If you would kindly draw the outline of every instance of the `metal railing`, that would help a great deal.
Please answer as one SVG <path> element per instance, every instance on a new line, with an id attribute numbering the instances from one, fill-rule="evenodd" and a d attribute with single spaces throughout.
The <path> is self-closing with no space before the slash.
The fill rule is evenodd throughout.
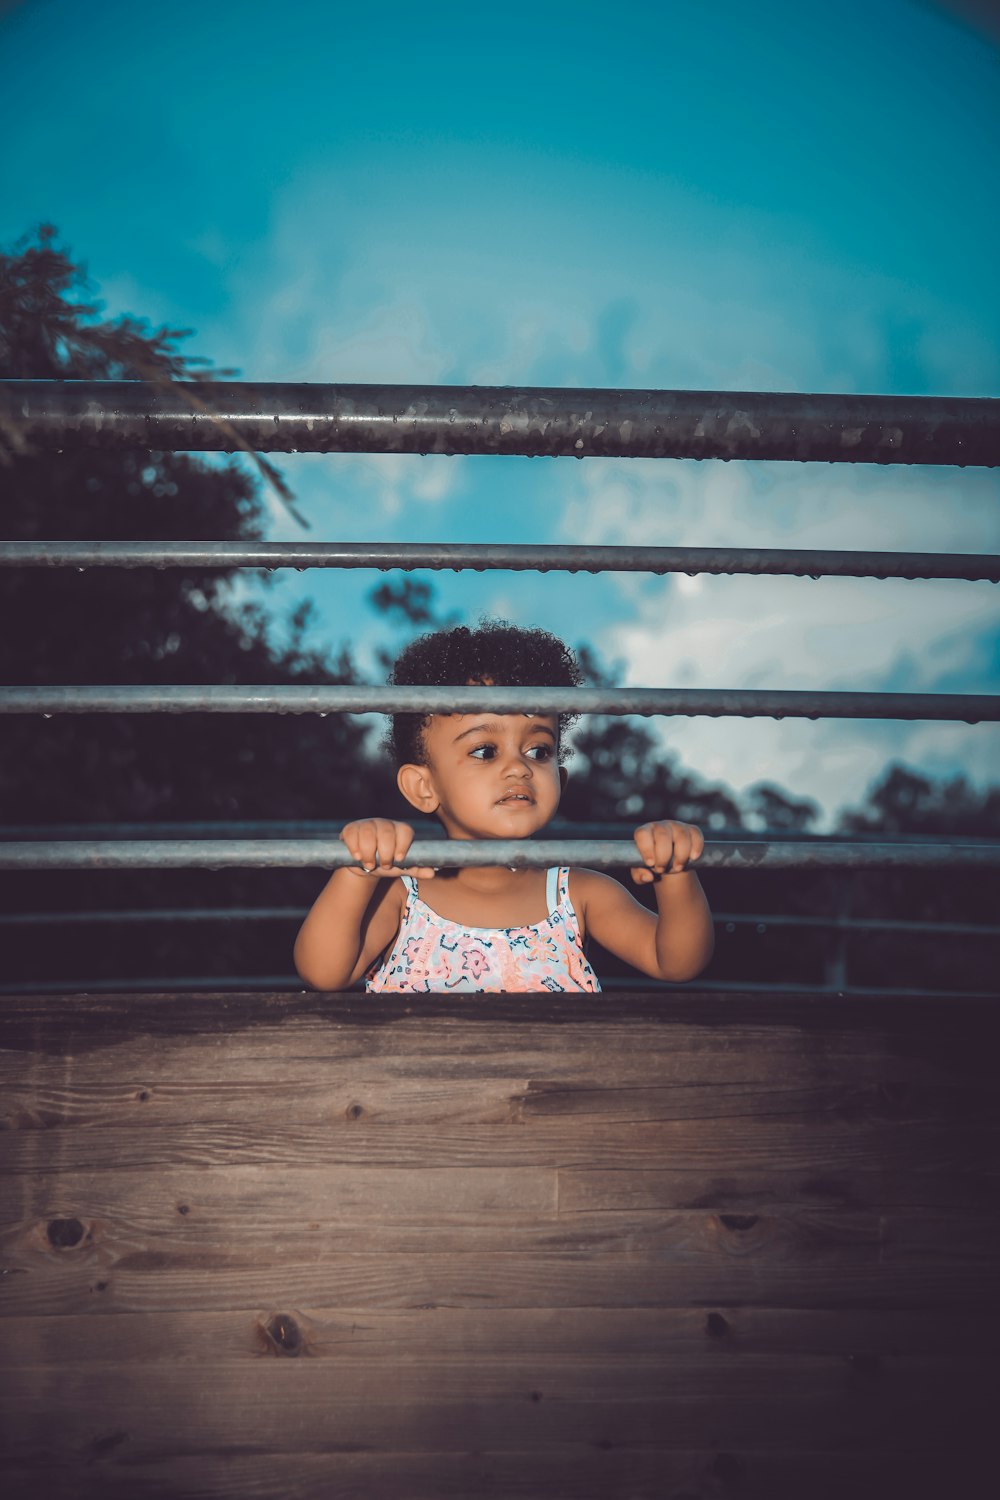
<path id="1" fill-rule="evenodd" d="M 361 685 L 161 685 L 154 687 L 117 686 L 11 687 L 0 690 L 0 714 L 109 713 L 262 713 L 439 714 L 479 712 L 512 713 L 703 716 L 960 720 L 971 723 L 1000 721 L 1000 695 L 704 689 L 525 687 L 377 687 Z"/>
<path id="2" fill-rule="evenodd" d="M 980 399 L 788 394 L 181 382 L 1 382 L 0 417 L 27 445 L 66 448 L 500 454 L 1000 465 L 1000 401 Z M 1 713 L 359 713 L 471 711 L 922 719 L 1000 721 L 999 695 L 646 689 L 381 688 L 345 686 L 168 686 L 13 687 L 0 690 Z M 1000 556 L 784 549 L 397 544 L 60 541 L 0 543 L 0 567 L 229 567 L 450 568 L 734 573 L 1000 580 Z M 0 852 L 0 866 L 18 869 L 341 865 L 351 860 L 335 839 L 246 839 L 33 840 L 8 842 Z M 707 869 L 997 868 L 1000 844 L 750 840 L 709 840 L 700 864 Z M 448 864 L 538 865 L 576 860 L 607 868 L 633 864 L 635 846 L 620 840 L 569 839 L 450 844 Z M 417 842 L 409 855 L 414 864 L 433 864 L 440 842 Z"/>
<path id="3" fill-rule="evenodd" d="M 1000 466 L 999 402 L 991 399 L 790 393 L 230 382 L 0 381 L 0 417 L 26 443 L 52 448 L 91 447 L 188 451 L 325 452 L 491 454 L 538 456 L 756 459 Z"/>
<path id="4" fill-rule="evenodd" d="M 0 869 L 285 868 L 336 869 L 358 864 L 340 839 L 182 840 L 29 841 L 0 844 Z M 935 869 L 946 863 L 950 868 L 1000 869 L 1000 842 L 932 844 L 861 844 L 835 840 L 804 845 L 795 841 L 708 841 L 698 862 L 698 869 L 758 870 Z M 532 839 L 516 840 L 414 840 L 406 856 L 408 866 L 456 869 L 505 865 L 514 868 L 545 868 L 570 861 L 599 869 L 622 869 L 640 863 L 632 840 Z"/>
<path id="5" fill-rule="evenodd" d="M 832 550 L 580 545 L 276 542 L 130 542 L 30 540 L 0 542 L 0 567 L 74 568 L 81 570 L 97 567 L 172 569 L 311 568 L 454 571 L 622 572 L 792 576 L 819 578 L 824 576 L 920 579 L 1000 580 L 1000 554 L 941 553 Z"/>
<path id="6" fill-rule="evenodd" d="M 302 922 L 308 909 L 300 906 L 224 906 L 220 907 L 166 907 L 99 909 L 89 910 L 0 912 L 0 926 L 92 926 L 110 923 L 159 924 L 222 922 Z M 715 912 L 712 917 L 716 926 L 731 934 L 738 927 L 753 927 L 759 936 L 771 929 L 797 928 L 821 931 L 867 932 L 959 936 L 1000 936 L 1000 925 L 884 918 L 858 918 L 832 913 L 809 915 L 770 913 Z"/>

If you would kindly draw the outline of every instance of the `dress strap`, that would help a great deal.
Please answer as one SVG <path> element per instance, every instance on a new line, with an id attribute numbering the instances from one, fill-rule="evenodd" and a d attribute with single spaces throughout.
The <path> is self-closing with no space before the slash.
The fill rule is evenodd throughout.
<path id="1" fill-rule="evenodd" d="M 560 882 L 559 878 L 561 873 L 560 869 L 556 867 L 551 867 L 547 870 L 546 885 L 546 901 L 548 915 L 554 913 L 561 900 L 561 894 L 559 888 Z"/>

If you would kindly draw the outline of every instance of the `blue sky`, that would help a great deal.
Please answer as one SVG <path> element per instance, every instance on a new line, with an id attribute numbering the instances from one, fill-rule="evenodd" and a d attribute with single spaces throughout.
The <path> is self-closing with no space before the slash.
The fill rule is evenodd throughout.
<path id="1" fill-rule="evenodd" d="M 251 379 L 512 383 L 1000 395 L 1000 286 L 996 144 L 1000 136 L 998 44 L 954 14 L 907 0 L 812 9 L 789 3 L 686 5 L 511 4 L 496 12 L 465 5 L 351 7 L 339 3 L 175 5 L 161 13 L 109 0 L 87 10 L 64 0 L 25 0 L 0 12 L 0 241 L 49 219 L 90 270 L 108 309 L 197 330 L 189 346 Z M 271 537 L 640 542 L 998 550 L 1000 479 L 990 472 L 786 465 L 301 455 L 281 463 L 312 526 L 306 534 L 274 503 Z M 595 644 L 629 682 L 665 685 L 991 691 L 998 685 L 1000 593 L 986 583 L 437 575 L 442 608 L 505 613 Z M 661 725 L 684 764 L 739 789 L 768 778 L 834 809 L 859 799 L 889 757 L 938 774 L 963 769 L 979 783 L 995 777 L 1000 739 L 995 727 L 682 720 Z M 377 574 L 290 574 L 268 592 L 277 620 L 305 593 L 319 605 L 319 640 L 351 640 L 363 666 L 374 672 L 374 645 L 399 639 L 365 602 Z"/>

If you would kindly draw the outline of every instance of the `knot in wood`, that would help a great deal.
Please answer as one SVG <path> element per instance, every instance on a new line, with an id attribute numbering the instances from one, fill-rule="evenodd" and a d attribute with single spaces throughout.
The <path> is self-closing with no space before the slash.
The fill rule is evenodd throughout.
<path id="1" fill-rule="evenodd" d="M 709 1312 L 706 1319 L 705 1333 L 711 1337 L 726 1337 L 730 1332 L 730 1326 L 727 1320 L 717 1312 Z"/>
<path id="2" fill-rule="evenodd" d="M 84 1228 L 81 1222 L 76 1218 L 58 1218 L 51 1220 L 46 1231 L 50 1243 L 53 1247 L 61 1249 L 74 1247 L 80 1243 L 84 1236 Z"/>
<path id="3" fill-rule="evenodd" d="M 278 1353 L 293 1357 L 299 1355 L 302 1350 L 302 1336 L 297 1323 L 291 1315 L 276 1313 L 270 1318 L 265 1326 L 265 1330 Z"/>
<path id="4" fill-rule="evenodd" d="M 745 1232 L 753 1228 L 758 1222 L 758 1215 L 751 1215 L 721 1214 L 718 1221 L 725 1229 L 736 1232 Z"/>
<path id="5" fill-rule="evenodd" d="M 353 1103 L 347 1107 L 346 1113 L 349 1119 L 358 1119 L 364 1114 L 363 1106 L 358 1103 Z"/>

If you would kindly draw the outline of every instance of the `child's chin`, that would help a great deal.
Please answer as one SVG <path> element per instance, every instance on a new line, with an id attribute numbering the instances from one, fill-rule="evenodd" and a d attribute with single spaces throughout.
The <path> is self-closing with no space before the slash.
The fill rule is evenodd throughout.
<path id="1" fill-rule="evenodd" d="M 516 839 L 529 837 L 544 828 L 547 820 L 536 815 L 530 816 L 526 811 L 512 815 L 508 814 L 498 821 L 497 827 L 491 836 Z"/>

